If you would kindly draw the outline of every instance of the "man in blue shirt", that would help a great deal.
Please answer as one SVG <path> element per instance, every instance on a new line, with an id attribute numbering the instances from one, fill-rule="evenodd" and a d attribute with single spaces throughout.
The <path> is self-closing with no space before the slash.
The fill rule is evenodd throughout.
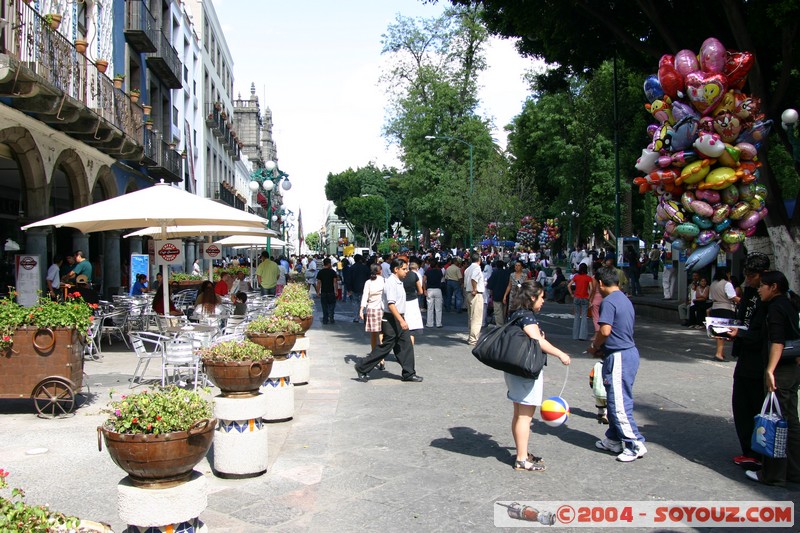
<path id="1" fill-rule="evenodd" d="M 609 427 L 603 439 L 596 442 L 596 448 L 618 454 L 617 459 L 622 462 L 632 462 L 646 454 L 645 439 L 641 434 L 633 417 L 634 402 L 632 392 L 640 361 L 639 354 L 633 339 L 635 316 L 634 309 L 630 301 L 619 288 L 619 277 L 615 268 L 603 267 L 598 272 L 599 289 L 604 297 L 600 307 L 599 325 L 600 329 L 588 351 L 592 354 L 603 358 L 602 376 L 607 395 Z"/>

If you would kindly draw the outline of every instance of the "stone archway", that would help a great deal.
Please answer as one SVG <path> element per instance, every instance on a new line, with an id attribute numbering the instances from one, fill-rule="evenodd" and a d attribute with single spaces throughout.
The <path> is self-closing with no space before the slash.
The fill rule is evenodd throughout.
<path id="1" fill-rule="evenodd" d="M 83 207 L 91 203 L 91 193 L 86 169 L 80 156 L 72 149 L 65 149 L 58 156 L 53 166 L 52 173 L 54 177 L 58 170 L 63 170 L 72 194 L 72 209 Z M 50 178 L 52 183 L 54 178 Z"/>
<path id="2" fill-rule="evenodd" d="M 19 210 L 21 224 L 48 217 L 47 178 L 41 153 L 31 133 L 23 127 L 16 126 L 0 130 L 0 143 L 8 145 L 12 151 L 19 170 L 19 180 L 17 187 L 20 193 L 21 203 Z M 1 183 L 3 187 L 13 187 L 13 184 Z"/>

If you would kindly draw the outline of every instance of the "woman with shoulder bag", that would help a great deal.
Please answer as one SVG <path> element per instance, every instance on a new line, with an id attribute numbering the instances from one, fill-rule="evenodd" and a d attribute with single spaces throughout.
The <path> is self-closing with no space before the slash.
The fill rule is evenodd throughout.
<path id="1" fill-rule="evenodd" d="M 512 433 L 516 447 L 516 459 L 514 465 L 514 470 L 539 471 L 546 470 L 542 458 L 527 452 L 531 422 L 537 406 L 541 406 L 543 394 L 543 370 L 536 380 L 504 373 L 505 381 L 508 389 L 507 396 L 513 403 Z M 534 313 L 540 310 L 544 301 L 544 287 L 535 281 L 524 281 L 518 291 L 514 304 L 517 309 L 510 317 L 510 321 L 519 318 L 516 324 L 531 338 L 539 342 L 542 351 L 555 356 L 565 365 L 570 365 L 570 357 L 545 339 Z"/>
<path id="2" fill-rule="evenodd" d="M 762 471 L 747 470 L 746 475 L 751 479 L 772 485 L 784 485 L 786 481 L 800 483 L 800 421 L 798 417 L 798 389 L 800 385 L 800 358 L 781 357 L 786 341 L 800 338 L 799 324 L 800 297 L 789 290 L 788 280 L 781 271 L 768 271 L 761 274 L 761 284 L 758 289 L 759 298 L 767 304 L 766 327 L 767 339 L 764 355 L 767 361 L 765 373 L 766 392 L 775 392 L 782 414 L 788 425 L 788 436 L 786 446 L 786 458 L 778 459 L 764 457 Z"/>
<path id="3" fill-rule="evenodd" d="M 735 305 L 739 302 L 734 285 L 729 280 L 729 272 L 725 269 L 720 268 L 715 273 L 714 280 L 710 286 L 709 291 L 709 296 L 712 304 L 707 316 L 719 318 L 735 319 Z M 721 338 L 716 338 L 716 347 L 715 360 L 723 362 L 726 361 L 724 354 L 725 340 Z"/>

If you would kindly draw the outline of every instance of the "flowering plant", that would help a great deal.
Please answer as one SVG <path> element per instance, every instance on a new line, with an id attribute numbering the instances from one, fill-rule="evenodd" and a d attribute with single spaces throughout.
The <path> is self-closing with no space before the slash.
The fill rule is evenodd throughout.
<path id="1" fill-rule="evenodd" d="M 277 303 L 274 311 L 274 315 L 285 317 L 294 317 L 302 319 L 309 317 L 313 315 L 314 303 L 308 295 L 308 290 L 305 284 L 290 283 L 285 286 L 281 296 L 277 299 Z"/>
<path id="2" fill-rule="evenodd" d="M 219 343 L 207 348 L 200 350 L 201 359 L 216 362 L 227 362 L 260 361 L 267 360 L 272 358 L 271 351 L 251 341 L 245 339 L 241 341 L 232 340 Z"/>
<path id="3" fill-rule="evenodd" d="M 25 493 L 21 488 L 12 488 L 11 493 L 11 498 L 0 497 L 0 531 L 12 533 L 21 532 L 28 532 L 49 531 L 56 526 L 63 526 L 70 530 L 75 530 L 78 526 L 78 518 L 51 511 L 45 505 L 35 506 L 24 503 Z M 0 468 L 0 490 L 9 486 L 6 480 L 10 473 Z"/>
<path id="4" fill-rule="evenodd" d="M 302 328 L 296 322 L 281 316 L 274 315 L 272 316 L 265 316 L 259 317 L 249 323 L 246 329 L 246 333 L 282 333 L 297 334 L 302 332 Z"/>
<path id="5" fill-rule="evenodd" d="M 170 281 L 201 281 L 206 279 L 206 277 L 201 275 L 196 275 L 184 273 L 170 273 Z"/>
<path id="6" fill-rule="evenodd" d="M 27 325 L 39 328 L 74 328 L 82 334 L 86 334 L 93 319 L 93 311 L 97 308 L 97 304 L 87 304 L 81 297 L 79 290 L 67 294 L 67 301 L 61 303 L 52 301 L 48 298 L 40 297 L 38 303 L 30 308 L 21 306 L 9 298 L 0 299 L 0 349 L 10 347 L 13 343 L 13 334 L 16 329 Z"/>
<path id="7" fill-rule="evenodd" d="M 161 434 L 178 431 L 186 431 L 200 420 L 213 418 L 212 411 L 212 403 L 198 392 L 185 390 L 174 386 L 157 388 L 150 392 L 146 391 L 131 395 L 122 395 L 120 400 L 111 402 L 107 411 L 111 416 L 104 423 L 105 428 L 116 433 L 131 434 Z M 113 390 L 110 394 L 113 400 Z"/>

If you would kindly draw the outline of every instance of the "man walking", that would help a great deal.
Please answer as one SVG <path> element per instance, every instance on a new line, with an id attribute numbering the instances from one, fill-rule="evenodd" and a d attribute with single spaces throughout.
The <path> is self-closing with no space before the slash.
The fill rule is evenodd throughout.
<path id="1" fill-rule="evenodd" d="M 60 269 L 63 262 L 62 256 L 57 254 L 53 258 L 53 262 L 48 269 L 46 276 L 46 281 L 48 289 L 48 295 L 55 300 L 60 286 Z"/>
<path id="2" fill-rule="evenodd" d="M 263 296 L 268 295 L 275 296 L 276 292 L 277 281 L 279 276 L 279 269 L 277 264 L 269 258 L 269 253 L 265 251 L 261 253 L 261 262 L 256 270 L 256 275 L 261 294 Z"/>
<path id="3" fill-rule="evenodd" d="M 402 380 L 406 382 L 423 382 L 423 377 L 416 375 L 415 366 L 414 348 L 411 341 L 408 326 L 404 318 L 406 299 L 406 295 L 402 280 L 406 277 L 409 270 L 407 262 L 401 258 L 396 258 L 391 263 L 391 269 L 392 273 L 385 283 L 382 299 L 383 300 L 382 341 L 359 363 L 355 365 L 359 380 L 365 382 L 369 379 L 368 375 L 374 367 L 397 347 L 396 357 L 402 368 Z"/>
<path id="4" fill-rule="evenodd" d="M 596 442 L 596 448 L 618 454 L 616 459 L 622 462 L 632 462 L 646 454 L 645 439 L 639 431 L 633 416 L 634 403 L 632 391 L 640 360 L 633 336 L 635 317 L 633 305 L 619 288 L 619 280 L 616 269 L 605 267 L 600 269 L 597 275 L 600 291 L 604 297 L 600 307 L 599 325 L 600 329 L 588 350 L 589 353 L 601 357 L 603 361 L 602 370 L 603 383 L 606 389 L 609 425 L 604 438 Z"/>
<path id="5" fill-rule="evenodd" d="M 348 270 L 350 280 L 347 286 L 353 307 L 354 315 L 353 322 L 359 323 L 359 313 L 364 286 L 366 282 L 370 277 L 370 270 L 364 261 L 364 257 L 360 254 L 356 254 L 354 258 L 356 262 Z"/>
<path id="6" fill-rule="evenodd" d="M 332 267 L 332 263 L 330 258 L 323 259 L 323 268 L 317 273 L 316 280 L 316 290 L 320 297 L 323 313 L 322 324 L 335 323 L 334 316 L 336 301 L 336 294 L 339 277 L 337 273 Z"/>
<path id="7" fill-rule="evenodd" d="M 470 257 L 471 263 L 464 273 L 464 287 L 467 297 L 469 334 L 467 343 L 471 346 L 476 345 L 480 332 L 483 320 L 483 308 L 485 285 L 483 271 L 481 267 L 481 255 L 477 252 L 472 252 Z"/>

